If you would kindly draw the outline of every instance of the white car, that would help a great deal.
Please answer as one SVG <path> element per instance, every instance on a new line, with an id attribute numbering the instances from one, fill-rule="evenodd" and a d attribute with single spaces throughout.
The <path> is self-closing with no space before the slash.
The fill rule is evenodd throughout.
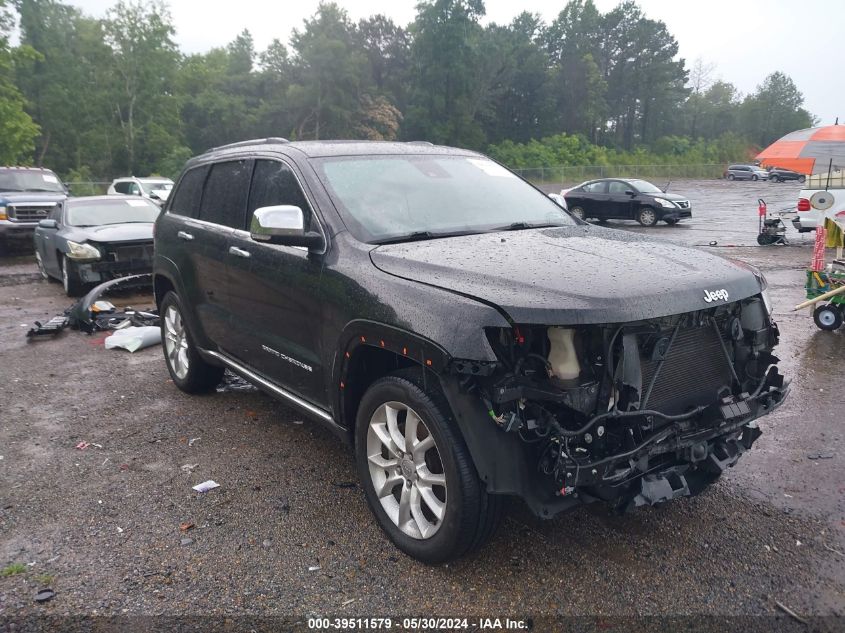
<path id="1" fill-rule="evenodd" d="M 802 189 L 799 194 L 799 199 L 796 207 L 797 215 L 792 221 L 794 227 L 801 233 L 813 231 L 823 222 L 823 218 L 831 218 L 845 214 L 845 188 L 831 188 L 827 190 L 821 189 Z"/>
<path id="2" fill-rule="evenodd" d="M 159 204 L 161 204 L 166 201 L 174 185 L 173 181 L 168 178 L 159 178 L 153 177 L 145 178 L 129 177 L 119 178 L 114 180 L 107 190 L 107 194 L 137 195 L 150 199 Z"/>

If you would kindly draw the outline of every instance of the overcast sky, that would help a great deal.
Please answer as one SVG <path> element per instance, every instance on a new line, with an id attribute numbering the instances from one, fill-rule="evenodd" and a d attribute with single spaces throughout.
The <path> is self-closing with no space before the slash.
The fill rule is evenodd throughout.
<path id="1" fill-rule="evenodd" d="M 824 124 L 832 124 L 837 116 L 845 120 L 845 82 L 842 78 L 841 50 L 845 28 L 845 4 L 840 0 L 767 0 L 763 2 L 736 0 L 639 0 L 647 17 L 664 21 L 679 43 L 681 56 L 688 60 L 688 68 L 697 57 L 715 65 L 714 77 L 731 82 L 743 93 L 750 93 L 771 72 L 779 70 L 791 76 L 805 97 L 805 107 Z M 252 34 L 260 51 L 275 37 L 287 42 L 292 29 L 301 26 L 303 19 L 315 13 L 319 0 L 306 0 L 271 2 L 263 0 L 170 0 L 177 41 L 184 52 L 201 52 L 227 43 L 246 27 Z M 488 22 L 507 23 L 522 9 L 540 14 L 549 23 L 565 5 L 565 0 L 485 0 Z M 414 17 L 416 0 L 338 0 L 354 20 L 378 13 L 384 13 L 400 25 L 407 25 Z M 110 0 L 69 0 L 90 15 L 101 17 L 114 2 Z M 594 0 L 600 10 L 606 12 L 618 4 L 618 0 Z"/>

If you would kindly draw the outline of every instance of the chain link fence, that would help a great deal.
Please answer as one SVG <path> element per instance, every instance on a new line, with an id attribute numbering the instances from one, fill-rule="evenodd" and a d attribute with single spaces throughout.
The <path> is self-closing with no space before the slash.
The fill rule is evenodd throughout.
<path id="1" fill-rule="evenodd" d="M 65 184 L 67 185 L 72 196 L 85 196 L 102 195 L 106 194 L 111 181 L 80 181 L 78 182 L 66 182 Z"/>
<path id="2" fill-rule="evenodd" d="M 558 184 L 562 185 L 575 184 L 588 180 L 603 178 L 634 178 L 663 180 L 686 179 L 708 179 L 721 178 L 725 169 L 725 164 L 700 164 L 698 165 L 615 165 L 611 166 L 595 165 L 543 167 L 522 169 L 513 169 L 515 173 L 536 184 Z"/>

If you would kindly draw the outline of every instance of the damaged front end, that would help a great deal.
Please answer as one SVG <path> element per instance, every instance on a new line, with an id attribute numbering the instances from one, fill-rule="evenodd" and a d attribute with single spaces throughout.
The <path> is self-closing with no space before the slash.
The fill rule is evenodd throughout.
<path id="1" fill-rule="evenodd" d="M 700 492 L 751 447 L 760 434 L 755 420 L 783 403 L 788 391 L 772 351 L 778 340 L 777 325 L 771 320 L 763 294 L 743 300 L 684 314 L 629 323 L 555 327 L 530 325 L 487 329 L 487 337 L 499 361 L 495 363 L 453 362 L 451 371 L 459 377 L 460 392 L 482 402 L 495 433 L 517 438 L 530 482 L 518 486 L 504 482 L 508 475 L 486 477 L 491 491 L 517 491 L 541 516 L 549 516 L 578 502 L 603 500 L 621 510 L 658 503 Z"/>

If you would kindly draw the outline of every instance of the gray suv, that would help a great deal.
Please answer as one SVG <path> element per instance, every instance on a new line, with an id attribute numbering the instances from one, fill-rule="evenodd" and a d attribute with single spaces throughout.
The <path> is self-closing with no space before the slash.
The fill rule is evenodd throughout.
<path id="1" fill-rule="evenodd" d="M 724 178 L 730 180 L 750 180 L 754 181 L 761 180 L 767 180 L 769 176 L 768 172 L 764 169 L 758 166 L 752 165 L 730 165 L 724 174 Z"/>
<path id="2" fill-rule="evenodd" d="M 29 167 L 0 167 L 0 250 L 10 238 L 27 238 L 32 241 L 35 228 L 40 220 L 45 219 L 56 204 L 66 199 L 68 190 L 58 177 L 48 169 Z"/>

